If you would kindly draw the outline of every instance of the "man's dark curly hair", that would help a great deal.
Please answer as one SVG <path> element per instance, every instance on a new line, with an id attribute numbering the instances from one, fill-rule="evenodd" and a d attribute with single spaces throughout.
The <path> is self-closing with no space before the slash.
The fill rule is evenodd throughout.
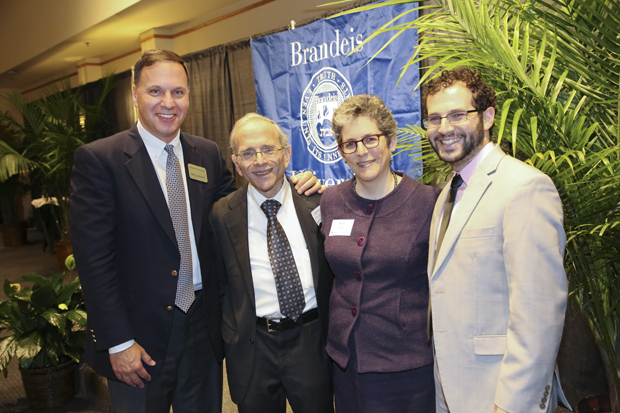
<path id="1" fill-rule="evenodd" d="M 422 96 L 422 102 L 424 117 L 428 116 L 427 111 L 427 103 L 428 97 L 436 94 L 452 86 L 458 82 L 463 82 L 473 95 L 473 105 L 476 110 L 483 111 L 490 107 L 495 107 L 496 103 L 495 91 L 486 83 L 478 71 L 465 66 L 461 66 L 451 70 L 444 70 L 441 74 L 430 81 L 424 86 Z M 492 127 L 490 132 L 492 136 Z"/>

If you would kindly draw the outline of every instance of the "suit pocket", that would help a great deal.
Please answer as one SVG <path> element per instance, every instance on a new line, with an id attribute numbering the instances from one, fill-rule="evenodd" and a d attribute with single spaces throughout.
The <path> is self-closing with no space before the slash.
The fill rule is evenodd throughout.
<path id="1" fill-rule="evenodd" d="M 493 236 L 495 227 L 487 227 L 485 228 L 480 228 L 464 229 L 461 234 L 459 238 L 461 239 L 468 238 L 468 239 L 475 238 L 488 238 Z"/>
<path id="2" fill-rule="evenodd" d="M 483 336 L 474 336 L 474 353 L 477 355 L 502 355 L 506 352 L 507 346 L 507 340 L 506 335 L 485 335 Z"/>

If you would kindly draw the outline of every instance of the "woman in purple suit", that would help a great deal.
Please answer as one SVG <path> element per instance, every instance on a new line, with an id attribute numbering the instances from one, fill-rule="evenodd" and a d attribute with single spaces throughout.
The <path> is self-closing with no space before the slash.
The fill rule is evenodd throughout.
<path id="1" fill-rule="evenodd" d="M 327 352 L 334 361 L 334 384 L 337 413 L 395 413 L 435 413 L 435 402 L 433 378 L 433 355 L 427 341 L 428 286 L 427 269 L 429 226 L 438 190 L 421 184 L 404 174 L 391 170 L 391 156 L 396 147 L 396 121 L 378 96 L 357 95 L 344 102 L 334 113 L 332 127 L 341 155 L 354 174 L 353 178 L 327 190 L 321 200 L 322 229 L 325 241 L 325 254 L 336 278 L 331 296 Z"/>

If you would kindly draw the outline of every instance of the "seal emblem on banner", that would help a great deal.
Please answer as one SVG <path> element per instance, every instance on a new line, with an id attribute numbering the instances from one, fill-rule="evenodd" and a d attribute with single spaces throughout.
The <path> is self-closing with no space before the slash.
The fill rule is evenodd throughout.
<path id="1" fill-rule="evenodd" d="M 336 69 L 326 66 L 315 73 L 304 91 L 301 101 L 301 129 L 309 152 L 319 161 L 326 164 L 330 164 L 339 161 L 341 157 L 337 149 L 337 143 L 332 133 L 331 126 L 331 119 L 336 108 L 347 99 L 352 96 L 352 88 L 348 80 Z"/>

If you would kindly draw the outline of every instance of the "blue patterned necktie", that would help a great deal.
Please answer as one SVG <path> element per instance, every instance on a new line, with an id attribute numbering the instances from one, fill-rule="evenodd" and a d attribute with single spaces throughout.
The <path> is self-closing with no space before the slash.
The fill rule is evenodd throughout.
<path id="1" fill-rule="evenodd" d="M 282 315 L 296 321 L 301 314 L 305 306 L 305 300 L 303 290 L 292 252 L 289 242 L 285 233 L 276 216 L 281 205 L 278 201 L 271 199 L 267 199 L 261 206 L 262 211 L 264 212 L 268 220 L 267 231 L 268 251 L 273 274 L 275 279 L 278 299 Z"/>
<path id="2" fill-rule="evenodd" d="M 190 242 L 189 231 L 187 207 L 181 166 L 178 158 L 173 151 L 173 146 L 169 144 L 165 146 L 165 150 L 168 154 L 166 166 L 166 186 L 170 212 L 177 241 L 181 258 L 177 284 L 177 288 L 175 300 L 175 305 L 186 313 L 188 311 L 195 299 L 193 280 L 193 272 L 191 246 Z"/>

